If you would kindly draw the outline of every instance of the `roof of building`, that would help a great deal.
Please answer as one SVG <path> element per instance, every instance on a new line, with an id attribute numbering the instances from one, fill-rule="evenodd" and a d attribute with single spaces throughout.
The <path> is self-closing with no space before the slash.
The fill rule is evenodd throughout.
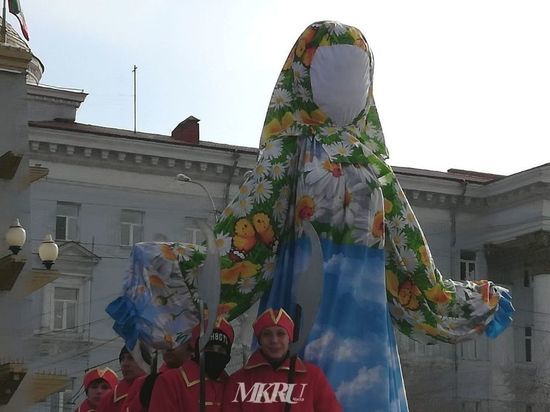
<path id="1" fill-rule="evenodd" d="M 478 183 L 482 184 L 491 182 L 507 176 L 486 173 L 459 169 L 450 169 L 446 172 L 435 171 L 431 170 L 396 166 L 393 168 L 396 173 L 403 175 L 409 175 L 429 177 L 438 178 L 456 181 L 465 181 L 469 183 Z"/>
<path id="2" fill-rule="evenodd" d="M 134 132 L 130 130 L 113 128 L 60 120 L 54 120 L 52 121 L 30 121 L 29 126 L 33 127 L 86 133 L 117 138 L 130 139 L 185 146 L 195 147 L 198 145 L 175 140 L 169 136 L 159 134 L 140 132 Z M 198 146 L 207 148 L 256 154 L 259 149 L 249 147 L 233 145 L 204 141 L 200 141 Z"/>

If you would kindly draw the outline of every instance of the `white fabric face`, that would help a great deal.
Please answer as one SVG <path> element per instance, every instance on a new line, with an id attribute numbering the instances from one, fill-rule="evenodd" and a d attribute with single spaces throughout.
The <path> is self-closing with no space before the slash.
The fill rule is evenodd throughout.
<path id="1" fill-rule="evenodd" d="M 322 46 L 316 50 L 310 69 L 311 85 L 314 103 L 338 126 L 346 126 L 365 108 L 370 84 L 370 66 L 368 53 L 356 46 L 340 44 L 342 45 Z"/>

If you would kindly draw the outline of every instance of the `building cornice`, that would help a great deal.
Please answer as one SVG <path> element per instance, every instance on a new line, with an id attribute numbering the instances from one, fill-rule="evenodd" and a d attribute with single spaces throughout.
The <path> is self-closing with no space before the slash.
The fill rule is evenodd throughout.
<path id="1" fill-rule="evenodd" d="M 32 53 L 28 50 L 23 48 L 2 43 L 0 46 L 0 70 L 5 71 L 16 73 L 25 73 L 27 69 L 28 65 L 32 58 Z"/>
<path id="2" fill-rule="evenodd" d="M 396 167 L 396 174 L 412 206 L 446 208 L 463 208 L 473 211 L 494 211 L 509 208 L 521 204 L 530 203 L 537 200 L 550 200 L 550 165 L 544 165 L 537 168 L 482 184 L 464 181 L 460 182 L 453 178 L 445 179 L 438 176 L 422 175 L 401 175 Z"/>
<path id="3" fill-rule="evenodd" d="M 238 167 L 234 168 L 235 152 L 230 146 L 224 147 L 205 145 L 184 145 L 175 143 L 119 138 L 97 135 L 98 136 L 72 131 L 49 129 L 37 129 L 30 126 L 29 141 L 31 157 L 41 160 L 55 161 L 99 167 L 104 167 L 148 173 L 166 175 L 172 175 L 182 172 L 190 175 L 222 180 L 226 180 L 228 171 L 233 171 L 234 176 L 241 176 L 255 165 L 257 152 L 250 150 L 240 152 Z"/>
<path id="4" fill-rule="evenodd" d="M 31 99 L 41 101 L 46 101 L 66 104 L 76 108 L 85 100 L 87 93 L 85 93 L 81 90 L 74 90 L 33 85 L 31 84 L 27 84 L 27 96 Z"/>
<path id="5" fill-rule="evenodd" d="M 537 183 L 550 184 L 550 164 L 545 164 L 540 166 L 492 181 L 482 186 L 473 186 L 469 189 L 469 193 L 473 196 L 478 196 L 491 197 L 518 191 L 520 192 L 525 189 L 525 188 Z"/>
<path id="6" fill-rule="evenodd" d="M 197 144 L 187 144 L 176 141 L 167 136 L 142 133 L 133 134 L 129 131 L 112 129 L 69 122 L 30 122 L 29 133 L 30 152 L 33 159 L 75 164 L 159 175 L 173 175 L 182 172 L 193 178 L 217 181 L 226 181 L 230 172 L 233 177 L 239 177 L 255 166 L 258 149 L 205 142 Z M 395 166 L 394 170 L 412 206 L 446 209 L 457 209 L 474 212 L 491 211 L 508 208 L 518 204 L 540 199 L 550 199 L 550 164 L 508 176 L 480 175 L 456 172 L 449 173 Z M 239 154 L 239 162 L 235 168 L 235 154 Z M 54 89 L 52 93 L 63 92 Z"/>

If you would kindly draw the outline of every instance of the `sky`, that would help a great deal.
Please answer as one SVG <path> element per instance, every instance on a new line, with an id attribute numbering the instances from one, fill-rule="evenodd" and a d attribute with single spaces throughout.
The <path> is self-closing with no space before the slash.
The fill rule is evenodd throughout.
<path id="1" fill-rule="evenodd" d="M 374 94 L 390 154 L 390 165 L 443 171 L 454 168 L 509 175 L 550 162 L 550 79 L 549 26 L 550 4 L 543 0 L 464 0 L 460 1 L 348 0 L 154 0 L 20 0 L 30 31 L 30 47 L 46 68 L 41 84 L 83 90 L 89 95 L 77 114 L 77 122 L 133 130 L 133 65 L 137 66 L 137 130 L 168 135 L 178 123 L 191 115 L 200 119 L 200 140 L 257 147 L 268 103 L 280 70 L 296 39 L 310 23 L 320 20 L 337 20 L 357 27 L 364 33 L 375 55 Z M 16 27 L 17 22 L 11 14 L 7 20 Z"/>

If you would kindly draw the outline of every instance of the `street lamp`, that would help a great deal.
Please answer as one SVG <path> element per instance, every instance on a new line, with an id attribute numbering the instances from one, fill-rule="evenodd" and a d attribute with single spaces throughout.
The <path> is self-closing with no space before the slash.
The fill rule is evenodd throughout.
<path id="1" fill-rule="evenodd" d="M 22 248 L 26 240 L 26 232 L 24 228 L 20 225 L 19 219 L 15 219 L 14 223 L 11 225 L 6 233 L 5 237 L 9 247 L 9 250 L 14 254 L 12 255 L 17 255 Z"/>
<path id="2" fill-rule="evenodd" d="M 216 208 L 215 204 L 211 195 L 205 186 L 199 182 L 193 180 L 188 176 L 182 173 L 181 173 L 176 176 L 176 180 L 181 182 L 188 183 L 192 183 L 197 185 L 201 187 L 208 197 L 211 203 L 212 209 L 215 219 L 218 217 L 219 213 L 217 209 Z"/>
<path id="3" fill-rule="evenodd" d="M 39 256 L 41 260 L 45 267 L 49 270 L 51 268 L 58 256 L 58 248 L 57 244 L 53 240 L 51 234 L 45 235 L 45 237 L 39 248 Z"/>

